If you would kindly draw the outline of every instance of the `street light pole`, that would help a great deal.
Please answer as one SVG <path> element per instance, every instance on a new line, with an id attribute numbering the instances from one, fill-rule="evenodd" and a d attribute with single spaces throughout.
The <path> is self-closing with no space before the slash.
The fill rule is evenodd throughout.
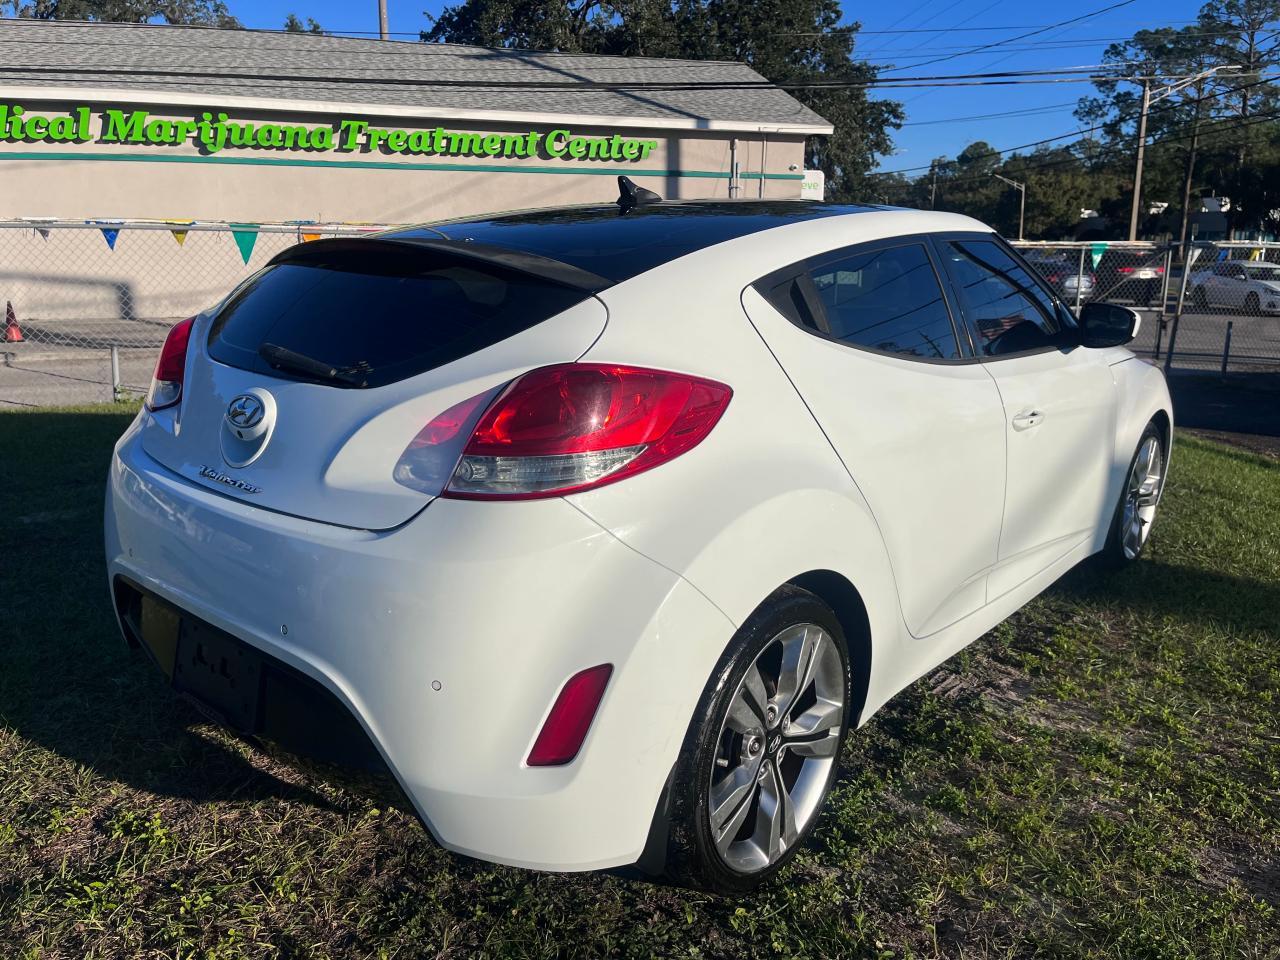
<path id="1" fill-rule="evenodd" d="M 1000 180 L 1016 189 L 1020 192 L 1020 206 L 1018 236 L 1019 242 L 1024 239 L 1025 206 L 1026 202 L 1026 186 L 1025 182 L 1019 182 L 997 173 L 992 173 L 993 177 Z"/>
<path id="2" fill-rule="evenodd" d="M 1220 65 L 1208 69 L 1193 76 L 1181 78 L 1153 92 L 1150 85 L 1151 78 L 1144 77 L 1141 81 L 1143 88 L 1142 106 L 1139 121 L 1131 215 L 1128 239 L 1133 242 L 1136 238 L 1144 160 L 1147 120 L 1150 108 L 1153 104 L 1170 97 L 1175 93 L 1187 87 L 1209 78 L 1222 71 L 1241 70 L 1240 65 Z"/>
<path id="3" fill-rule="evenodd" d="M 378 9 L 379 23 L 380 39 L 384 41 L 389 39 L 388 21 L 386 0 L 378 0 Z"/>

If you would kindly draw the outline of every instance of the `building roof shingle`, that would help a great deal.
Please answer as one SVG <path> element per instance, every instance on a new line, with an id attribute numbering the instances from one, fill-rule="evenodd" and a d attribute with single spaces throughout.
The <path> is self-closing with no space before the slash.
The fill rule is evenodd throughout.
<path id="1" fill-rule="evenodd" d="M 830 131 L 830 124 L 780 89 L 768 86 L 728 89 L 696 86 L 700 84 L 762 84 L 764 78 L 742 63 L 544 53 L 457 45 L 358 39 L 308 34 L 153 25 L 56 22 L 0 19 L 0 87 L 117 90 L 135 95 L 146 92 L 180 96 L 194 105 L 216 106 L 221 98 L 248 98 L 315 103 L 358 104 L 364 112 L 376 114 L 379 108 L 410 108 L 427 116 L 430 110 L 567 115 L 577 117 L 624 118 L 639 126 L 648 120 L 664 125 L 728 129 L 791 128 L 805 133 Z M 604 89 L 600 83 L 694 85 L 680 89 Z"/>

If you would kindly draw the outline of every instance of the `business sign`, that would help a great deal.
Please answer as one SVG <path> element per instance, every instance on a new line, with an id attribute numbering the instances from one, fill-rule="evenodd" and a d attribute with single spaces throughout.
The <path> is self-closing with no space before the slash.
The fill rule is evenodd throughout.
<path id="1" fill-rule="evenodd" d="M 203 111 L 187 121 L 154 116 L 147 110 L 104 109 L 96 113 L 86 106 L 75 107 L 66 113 L 51 115 L 28 113 L 22 105 L 0 103 L 0 142 L 72 144 L 95 143 L 155 146 L 175 146 L 191 142 L 201 153 L 212 154 L 228 149 L 322 152 L 327 151 L 395 154 L 413 156 L 467 156 L 517 158 L 535 157 L 568 160 L 644 161 L 657 145 L 657 141 L 614 136 L 592 137 L 576 135 L 568 128 L 512 133 L 473 133 L 439 127 L 419 129 L 382 128 L 360 119 L 342 118 L 330 124 L 312 125 L 233 121 L 225 111 Z"/>

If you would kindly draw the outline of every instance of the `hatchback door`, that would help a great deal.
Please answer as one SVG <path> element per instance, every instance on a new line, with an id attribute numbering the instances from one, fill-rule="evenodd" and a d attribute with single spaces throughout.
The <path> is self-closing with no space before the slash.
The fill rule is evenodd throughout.
<path id="1" fill-rule="evenodd" d="M 996 560 L 1004 489 L 1004 433 L 1002 408 L 996 387 L 981 365 L 965 359 L 926 239 L 903 238 L 842 250 L 768 277 L 744 292 L 743 303 L 749 317 L 792 380 L 872 508 L 891 558 L 906 626 L 916 637 L 928 636 L 985 604 L 985 578 Z"/>
<path id="2" fill-rule="evenodd" d="M 608 284 L 583 272 L 503 250 L 488 257 L 480 244 L 455 254 L 451 241 L 403 242 L 373 239 L 316 241 L 285 252 L 194 325 L 187 353 L 184 384 L 179 405 L 149 414 L 142 443 L 149 456 L 188 479 L 255 506 L 354 528 L 386 529 L 407 521 L 443 488 L 456 456 L 447 443 L 415 444 L 415 438 L 435 417 L 474 397 L 494 394 L 503 384 L 534 366 L 576 360 L 602 332 L 607 312 L 591 290 Z M 460 415 L 478 418 L 485 404 L 478 401 Z M 454 423 L 459 445 L 470 432 Z"/>
<path id="3" fill-rule="evenodd" d="M 988 597 L 995 599 L 1043 570 L 1088 539 L 1110 518 L 1106 495 L 1114 443 L 1115 387 L 1106 353 L 1079 347 L 1072 317 L 1003 244 L 990 236 L 939 239 L 938 244 L 977 350 L 998 387 L 1006 420 L 1007 472 L 999 560 L 988 581 Z"/>

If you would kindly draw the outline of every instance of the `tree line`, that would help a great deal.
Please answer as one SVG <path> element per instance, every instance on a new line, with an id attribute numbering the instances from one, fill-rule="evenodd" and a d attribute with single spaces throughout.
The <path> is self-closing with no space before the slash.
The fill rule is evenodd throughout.
<path id="1" fill-rule="evenodd" d="M 1026 184 L 1026 236 L 1058 240 L 1078 235 L 1083 209 L 1100 213 L 1112 239 L 1127 233 L 1143 77 L 1156 97 L 1170 78 L 1205 76 L 1155 103 L 1149 111 L 1139 236 L 1186 238 L 1191 217 L 1205 196 L 1229 198 L 1228 225 L 1235 231 L 1280 233 L 1280 0 L 1208 0 L 1192 25 L 1144 30 L 1107 48 L 1092 93 L 1080 99 L 1073 115 L 1083 132 L 1009 153 L 977 139 L 956 156 L 935 158 L 926 170 L 895 174 L 876 169 L 892 151 L 892 136 L 905 120 L 902 104 L 868 94 L 881 69 L 857 56 L 858 23 L 846 23 L 838 0 L 462 0 L 430 18 L 421 40 L 546 51 L 745 62 L 771 82 L 788 85 L 796 98 L 834 124 L 834 135 L 809 138 L 805 166 L 825 172 L 828 199 L 878 202 L 967 213 L 1011 234 L 1018 229 L 1018 195 L 994 174 Z M 222 0 L 8 0 L 17 15 L 49 18 L 241 26 Z M 321 24 L 289 13 L 284 29 L 322 33 Z M 838 88 L 790 87 L 816 81 L 837 82 Z"/>

